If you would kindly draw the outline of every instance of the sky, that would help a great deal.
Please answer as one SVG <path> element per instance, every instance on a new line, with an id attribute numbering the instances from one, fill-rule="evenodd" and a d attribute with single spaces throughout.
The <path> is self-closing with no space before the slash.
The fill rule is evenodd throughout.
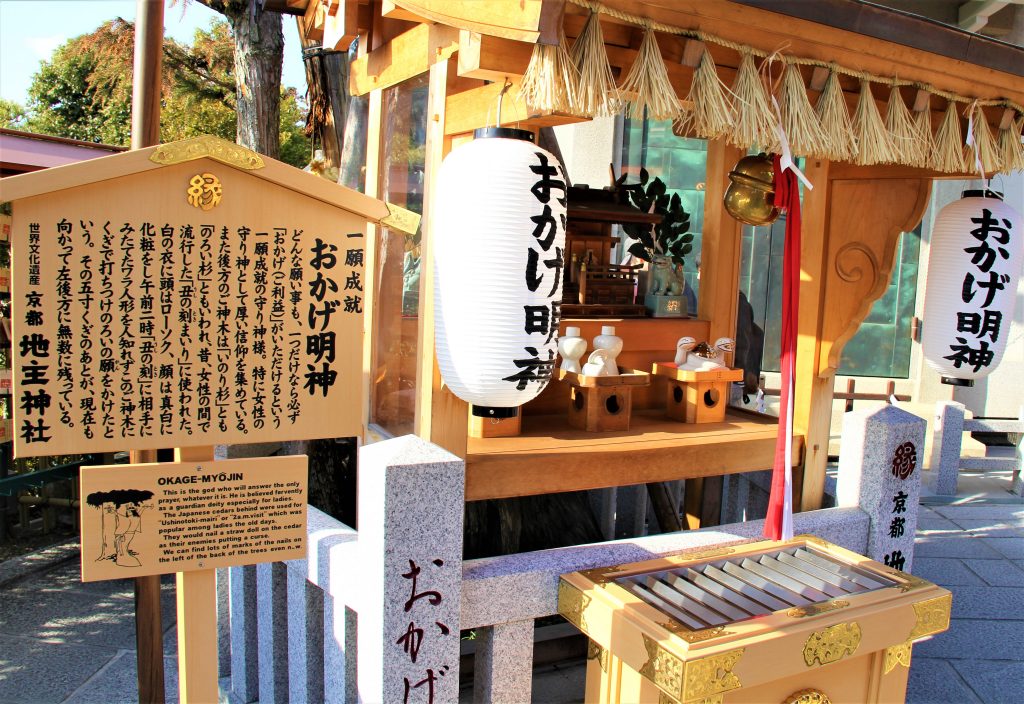
<path id="1" fill-rule="evenodd" d="M 0 97 L 25 105 L 32 75 L 38 71 L 41 62 L 49 59 L 55 49 L 67 40 L 92 31 L 105 21 L 117 17 L 133 21 L 136 13 L 136 0 L 0 0 Z M 197 2 L 178 2 L 172 8 L 170 0 L 165 0 L 165 34 L 177 41 L 191 43 L 196 28 L 209 26 L 212 20 L 223 17 Z M 305 91 L 305 76 L 294 18 L 284 15 L 285 50 L 283 85 L 299 88 L 300 97 Z"/>

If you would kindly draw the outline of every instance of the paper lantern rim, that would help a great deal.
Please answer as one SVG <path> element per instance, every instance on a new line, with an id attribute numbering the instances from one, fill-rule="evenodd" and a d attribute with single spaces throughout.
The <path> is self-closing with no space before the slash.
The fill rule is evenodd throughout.
<path id="1" fill-rule="evenodd" d="M 533 133 L 527 130 L 507 127 L 483 127 L 474 130 L 474 139 L 502 138 L 519 140 L 534 143 L 535 137 Z"/>
<path id="2" fill-rule="evenodd" d="M 966 198 L 983 198 L 994 199 L 1003 202 L 1004 200 L 1004 195 L 1003 193 L 987 189 L 968 189 L 961 192 L 961 199 Z"/>

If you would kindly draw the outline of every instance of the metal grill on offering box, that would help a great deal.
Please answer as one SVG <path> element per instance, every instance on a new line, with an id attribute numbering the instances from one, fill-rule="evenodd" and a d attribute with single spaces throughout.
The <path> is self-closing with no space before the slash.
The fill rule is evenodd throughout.
<path id="1" fill-rule="evenodd" d="M 670 615 L 691 629 L 698 630 L 794 607 L 803 607 L 838 597 L 894 586 L 891 580 L 850 567 L 832 557 L 804 548 L 791 549 L 684 568 L 622 578 L 617 582 L 648 603 Z"/>
<path id="2" fill-rule="evenodd" d="M 591 660 L 588 666 L 586 702 L 774 702 L 903 701 L 913 641 L 948 628 L 951 593 L 926 581 L 885 566 L 808 535 L 785 543 L 765 542 L 740 545 L 563 575 L 559 591 L 559 612 L 591 638 Z"/>

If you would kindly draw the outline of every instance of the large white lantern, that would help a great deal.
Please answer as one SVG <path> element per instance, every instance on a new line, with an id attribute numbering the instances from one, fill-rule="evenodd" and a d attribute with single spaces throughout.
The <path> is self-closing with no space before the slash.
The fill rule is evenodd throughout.
<path id="1" fill-rule="evenodd" d="M 962 199 L 948 205 L 938 213 L 932 231 L 926 287 L 922 342 L 924 355 L 929 365 L 941 374 L 943 383 L 972 386 L 973 380 L 984 377 L 997 367 L 1003 354 L 1010 328 L 1024 254 L 1024 233 L 1021 215 L 991 191 L 964 191 Z"/>
<path id="2" fill-rule="evenodd" d="M 442 379 L 455 395 L 473 405 L 474 415 L 497 418 L 514 416 L 518 407 L 533 399 L 548 385 L 555 363 L 563 273 L 567 186 L 562 166 L 555 156 L 534 144 L 531 132 L 506 128 L 477 129 L 474 140 L 453 150 L 445 159 L 438 173 L 433 224 L 435 275 L 434 281 L 436 354 Z"/>

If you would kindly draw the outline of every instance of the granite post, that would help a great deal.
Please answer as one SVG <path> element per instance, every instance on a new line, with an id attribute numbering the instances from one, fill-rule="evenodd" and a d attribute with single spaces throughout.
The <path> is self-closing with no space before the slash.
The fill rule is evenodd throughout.
<path id="1" fill-rule="evenodd" d="M 1014 459 L 1015 463 L 1012 471 L 1011 486 L 1011 492 L 1018 496 L 1024 497 L 1024 427 L 1020 432 L 1010 433 L 1008 435 L 1010 440 L 1014 445 Z M 1024 425 L 1024 405 L 1022 405 L 1018 412 L 1018 419 L 1023 427 Z"/>
<path id="2" fill-rule="evenodd" d="M 231 646 L 230 599 L 229 572 L 228 568 L 218 568 L 216 572 L 217 606 L 218 669 L 219 677 L 223 678 L 229 675 L 231 670 Z"/>
<path id="3" fill-rule="evenodd" d="M 477 630 L 476 649 L 474 664 L 474 679 L 473 698 L 474 704 L 487 704 L 491 702 L 531 702 L 534 631 L 534 620 L 527 619 L 519 621 L 494 625 Z"/>
<path id="4" fill-rule="evenodd" d="M 358 654 L 357 649 L 357 613 L 346 605 L 342 599 L 325 594 L 323 616 L 324 614 L 324 702 L 357 702 L 356 671 Z"/>
<path id="5" fill-rule="evenodd" d="M 287 565 L 281 562 L 257 564 L 257 585 L 258 662 L 259 704 L 275 704 L 288 701 L 289 642 Z"/>
<path id="6" fill-rule="evenodd" d="M 860 506 L 870 517 L 866 556 L 907 573 L 911 570 L 921 485 L 921 456 L 924 446 L 926 420 L 890 405 L 883 408 L 845 413 L 840 450 L 838 489 L 839 506 Z"/>
<path id="7" fill-rule="evenodd" d="M 257 627 L 257 582 L 255 564 L 246 566 L 229 568 L 229 604 L 231 631 L 231 701 L 235 704 L 246 704 L 257 701 L 259 697 L 259 667 L 257 653 L 258 634 Z"/>
<path id="8" fill-rule="evenodd" d="M 287 620 L 288 636 L 288 701 L 292 704 L 310 704 L 324 701 L 324 605 L 325 595 L 323 591 L 308 580 L 304 570 L 290 568 L 287 572 L 288 592 Z"/>
<path id="9" fill-rule="evenodd" d="M 375 443 L 360 449 L 358 480 L 360 599 L 358 638 L 358 693 L 360 702 L 431 701 L 437 703 L 458 701 L 463 519 L 465 467 L 462 459 L 420 438 L 411 435 Z"/>
<path id="10" fill-rule="evenodd" d="M 936 409 L 935 436 L 933 447 L 933 460 L 931 465 L 934 478 L 933 491 L 939 495 L 956 495 L 960 465 L 964 427 L 965 405 L 957 402 L 939 402 Z"/>

